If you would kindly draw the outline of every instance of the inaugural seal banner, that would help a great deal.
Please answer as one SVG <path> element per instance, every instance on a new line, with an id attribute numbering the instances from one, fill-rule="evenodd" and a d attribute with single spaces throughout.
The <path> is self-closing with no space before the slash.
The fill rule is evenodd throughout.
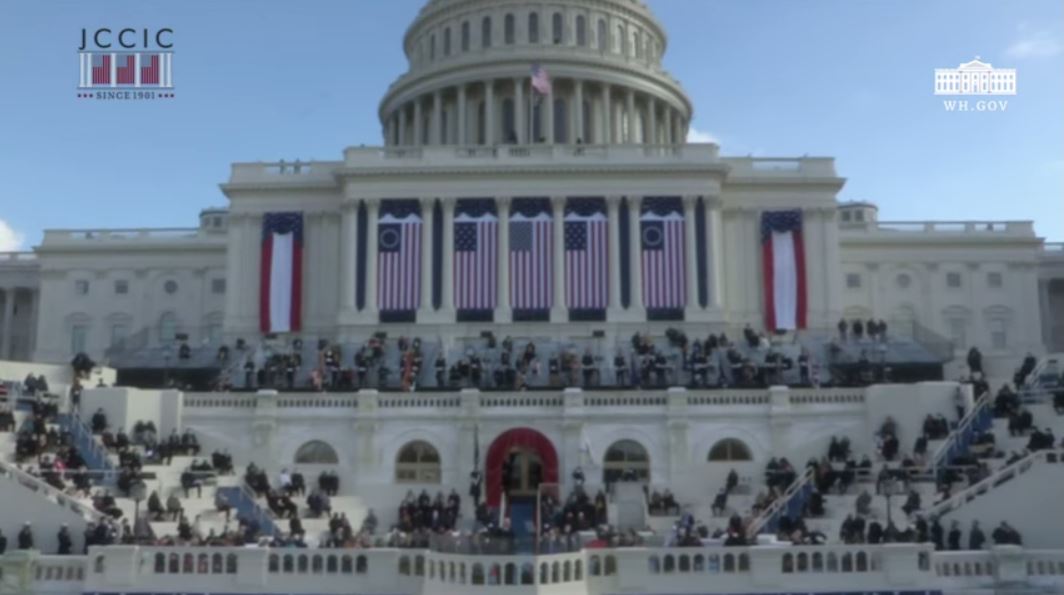
<path id="1" fill-rule="evenodd" d="M 765 302 L 765 326 L 768 331 L 801 329 L 806 327 L 806 270 L 802 229 L 802 214 L 800 210 L 791 210 L 766 212 L 762 214 L 762 233 L 763 279 Z"/>
<path id="2" fill-rule="evenodd" d="M 260 328 L 263 333 L 283 333 L 300 331 L 301 325 L 303 227 L 303 214 L 298 212 L 265 213 L 263 220 L 261 271 L 260 280 Z"/>

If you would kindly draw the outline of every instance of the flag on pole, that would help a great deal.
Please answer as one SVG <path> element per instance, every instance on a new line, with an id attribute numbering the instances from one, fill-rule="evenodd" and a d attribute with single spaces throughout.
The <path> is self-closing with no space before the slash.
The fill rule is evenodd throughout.
<path id="1" fill-rule="evenodd" d="M 553 301 L 552 220 L 549 201 L 536 199 L 515 199 L 509 223 L 510 239 L 509 270 L 510 307 L 520 310 L 545 310 L 551 308 Z"/>
<path id="2" fill-rule="evenodd" d="M 768 331 L 801 329 L 806 327 L 806 270 L 802 229 L 802 214 L 799 209 L 792 210 L 763 212 L 761 224 L 763 267 L 763 281 L 765 300 L 765 326 Z"/>
<path id="3" fill-rule="evenodd" d="M 419 204 L 415 201 L 397 201 L 384 201 L 381 207 L 381 215 L 378 221 L 378 306 L 383 311 L 410 311 L 419 309 L 421 290 L 421 252 L 422 221 Z"/>
<path id="4" fill-rule="evenodd" d="M 491 202 L 471 201 L 466 209 L 460 202 L 456 210 L 462 210 L 454 218 L 454 302 L 457 310 L 491 310 L 497 306 L 497 269 L 498 253 L 497 234 L 498 220 Z"/>
<path id="5" fill-rule="evenodd" d="M 263 220 L 262 243 L 260 274 L 260 328 L 263 333 L 274 333 L 297 332 L 301 327 L 303 215 L 299 212 L 265 213 Z"/>
<path id="6" fill-rule="evenodd" d="M 608 301 L 607 218 L 604 212 L 605 205 L 601 199 L 586 199 L 574 198 L 569 200 L 565 214 L 564 229 L 566 280 L 566 306 L 571 309 L 606 309 Z"/>
<path id="7" fill-rule="evenodd" d="M 640 223 L 641 236 L 642 286 L 644 304 L 647 309 L 668 309 L 683 308 L 686 303 L 685 230 L 681 201 L 675 198 L 645 198 Z"/>
<path id="8" fill-rule="evenodd" d="M 546 70 L 537 63 L 532 65 L 531 70 L 531 85 L 533 90 L 543 95 L 550 95 L 552 92 L 552 85 L 551 80 Z"/>

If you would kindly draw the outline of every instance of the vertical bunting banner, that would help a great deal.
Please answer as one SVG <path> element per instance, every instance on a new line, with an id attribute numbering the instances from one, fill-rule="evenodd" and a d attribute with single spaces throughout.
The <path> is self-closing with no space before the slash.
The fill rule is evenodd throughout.
<path id="1" fill-rule="evenodd" d="M 301 326 L 303 228 L 303 214 L 299 212 L 275 212 L 265 214 L 263 220 L 260 286 L 260 328 L 263 333 L 282 333 L 299 331 Z"/>
<path id="2" fill-rule="evenodd" d="M 497 235 L 498 221 L 493 201 L 489 199 L 464 199 L 457 202 L 454 223 L 454 302 L 457 310 L 493 310 L 497 303 L 497 264 L 498 252 Z"/>
<path id="3" fill-rule="evenodd" d="M 607 220 L 604 200 L 600 198 L 572 198 L 567 201 L 564 220 L 564 245 L 566 273 L 566 307 L 576 310 L 601 310 L 607 308 L 608 300 Z"/>
<path id="4" fill-rule="evenodd" d="M 765 326 L 768 331 L 801 329 L 806 327 L 806 269 L 802 229 L 802 214 L 799 209 L 767 212 L 762 213 L 761 233 L 763 264 L 763 280 L 765 300 Z"/>
<path id="5" fill-rule="evenodd" d="M 548 199 L 513 199 L 509 224 L 510 253 L 509 258 L 510 307 L 516 310 L 549 310 L 552 306 L 553 291 L 552 226 L 551 207 Z"/>
<path id="6" fill-rule="evenodd" d="M 422 220 L 419 203 L 415 200 L 390 200 L 382 202 L 378 226 L 378 257 L 377 302 L 381 311 L 412 311 L 419 309 L 421 290 L 421 262 Z"/>
<path id="7" fill-rule="evenodd" d="M 672 309 L 683 308 L 686 304 L 685 227 L 681 200 L 677 197 L 648 197 L 643 200 L 641 212 L 640 229 L 643 301 L 647 309 Z"/>

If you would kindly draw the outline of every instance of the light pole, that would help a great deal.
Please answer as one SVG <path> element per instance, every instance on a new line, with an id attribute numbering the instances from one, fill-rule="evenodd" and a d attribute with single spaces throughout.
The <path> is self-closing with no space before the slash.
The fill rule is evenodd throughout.
<path id="1" fill-rule="evenodd" d="M 143 481 L 138 479 L 130 486 L 130 497 L 134 500 L 135 506 L 134 514 L 133 533 L 135 543 L 141 534 L 140 528 L 141 524 L 141 520 L 139 512 L 140 504 L 146 497 L 147 486 Z"/>

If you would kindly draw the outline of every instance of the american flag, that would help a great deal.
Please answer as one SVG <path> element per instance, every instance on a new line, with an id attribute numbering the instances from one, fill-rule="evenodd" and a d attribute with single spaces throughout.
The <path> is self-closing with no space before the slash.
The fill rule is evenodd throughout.
<path id="1" fill-rule="evenodd" d="M 497 236 L 498 218 L 493 212 L 483 211 L 477 214 L 463 212 L 455 216 L 454 233 L 454 269 L 455 273 L 454 300 L 457 310 L 488 310 L 496 308 L 497 298 Z"/>
<path id="2" fill-rule="evenodd" d="M 421 281 L 421 243 L 422 221 L 420 214 L 415 210 L 400 208 L 393 211 L 387 211 L 379 218 L 378 233 L 378 306 L 383 311 L 409 311 L 418 309 L 420 305 Z M 382 205 L 382 212 L 388 207 Z"/>
<path id="3" fill-rule="evenodd" d="M 547 72 L 538 64 L 533 64 L 531 70 L 531 84 L 533 89 L 543 95 L 549 95 L 552 91 L 552 85 L 551 80 Z"/>
<path id="4" fill-rule="evenodd" d="M 92 85 L 106 84 L 110 84 L 111 80 L 111 54 L 92 54 Z"/>
<path id="5" fill-rule="evenodd" d="M 531 217 L 522 213 L 514 213 L 510 218 L 510 302 L 511 308 L 525 310 L 542 310 L 551 308 L 553 295 L 552 278 L 553 273 L 552 260 L 552 219 L 549 212 L 541 211 Z"/>
<path id="6" fill-rule="evenodd" d="M 116 83 L 120 85 L 131 85 L 135 84 L 136 57 L 132 54 L 125 54 L 117 56 L 116 79 Z"/>
<path id="7" fill-rule="evenodd" d="M 685 241 L 684 222 L 680 200 L 671 198 L 646 198 L 641 218 L 642 264 L 642 288 L 644 305 L 649 309 L 682 308 L 686 303 Z"/>
<path id="8" fill-rule="evenodd" d="M 603 201 L 594 199 L 570 199 L 564 223 L 564 230 L 566 278 L 566 302 L 569 309 L 603 309 L 607 307 L 608 297 L 607 223 Z"/>
<path id="9" fill-rule="evenodd" d="M 141 85 L 159 85 L 160 81 L 160 54 L 141 54 Z"/>

